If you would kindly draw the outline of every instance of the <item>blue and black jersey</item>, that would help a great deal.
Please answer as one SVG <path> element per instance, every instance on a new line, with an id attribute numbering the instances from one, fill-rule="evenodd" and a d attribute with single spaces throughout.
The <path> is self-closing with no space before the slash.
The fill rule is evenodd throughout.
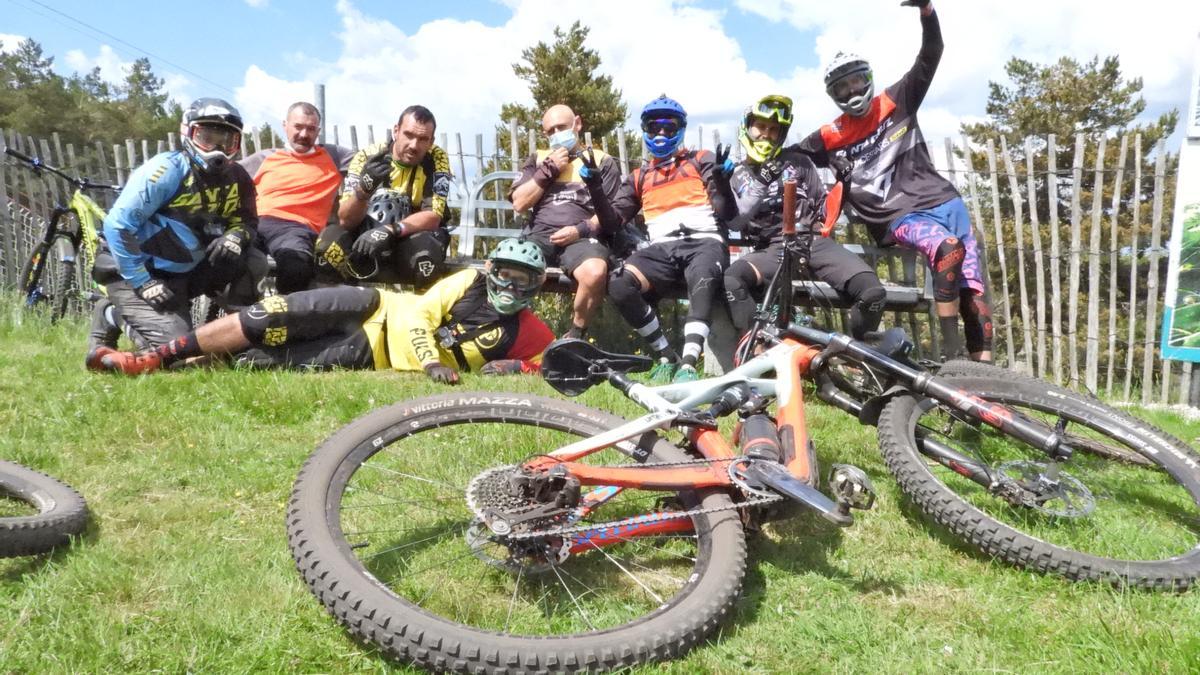
<path id="1" fill-rule="evenodd" d="M 174 151 L 157 155 L 135 170 L 104 221 L 104 237 L 122 278 L 136 288 L 148 282 L 156 271 L 168 274 L 183 274 L 191 271 L 203 259 L 206 246 L 213 240 L 229 231 L 239 229 L 245 232 L 247 242 L 253 239 L 257 226 L 254 185 L 252 179 L 240 165 L 229 161 L 224 170 L 214 175 L 192 170 L 192 164 L 184 152 Z"/>

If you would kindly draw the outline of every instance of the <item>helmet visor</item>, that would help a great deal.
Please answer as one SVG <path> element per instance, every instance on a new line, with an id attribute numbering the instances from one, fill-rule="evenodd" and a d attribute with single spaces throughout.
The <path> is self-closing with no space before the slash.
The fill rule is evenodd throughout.
<path id="1" fill-rule="evenodd" d="M 492 281 L 498 288 L 512 291 L 520 297 L 531 295 L 540 288 L 541 282 L 540 275 L 528 268 L 507 265 L 500 261 L 493 261 L 490 277 Z"/>
<path id="2" fill-rule="evenodd" d="M 682 125 L 678 119 L 673 118 L 643 119 L 642 126 L 642 130 L 652 136 L 658 136 L 673 137 L 678 133 Z"/>
<path id="3" fill-rule="evenodd" d="M 192 127 L 191 134 L 192 143 L 204 152 L 219 151 L 231 156 L 238 150 L 240 143 L 240 132 L 223 125 L 217 125 L 197 124 Z"/>
<path id="4" fill-rule="evenodd" d="M 846 75 L 829 85 L 828 92 L 835 101 L 847 101 L 853 97 L 865 95 L 871 85 L 868 71 L 857 71 Z"/>

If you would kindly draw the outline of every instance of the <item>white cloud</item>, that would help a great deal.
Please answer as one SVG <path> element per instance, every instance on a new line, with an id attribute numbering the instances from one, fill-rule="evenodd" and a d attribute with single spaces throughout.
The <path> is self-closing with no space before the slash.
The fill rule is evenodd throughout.
<path id="1" fill-rule="evenodd" d="M 984 114 L 988 81 L 1007 82 L 1003 65 L 1013 56 L 1043 64 L 1067 55 L 1083 62 L 1095 56 L 1119 55 L 1124 76 L 1144 78 L 1143 94 L 1150 110 L 1187 106 L 1187 85 L 1200 22 L 1200 4 L 1160 0 L 1145 0 L 1134 6 L 1115 0 L 1093 0 L 1085 4 L 1066 0 L 1010 0 L 1006 2 L 938 2 L 937 6 L 946 48 L 936 78 L 920 114 L 928 136 L 956 135 L 959 120 Z M 834 3 L 815 3 L 798 0 L 737 0 L 738 7 L 769 20 L 784 21 L 817 35 L 814 52 L 823 64 L 838 50 L 853 49 L 872 61 L 878 84 L 894 83 L 910 65 L 920 45 L 920 29 L 915 9 L 898 7 L 872 0 L 840 0 Z"/>
<path id="2" fill-rule="evenodd" d="M 246 4 L 251 7 L 257 9 L 266 7 L 269 3 L 269 0 L 245 0 Z"/>
<path id="3" fill-rule="evenodd" d="M 633 119 L 641 105 L 664 91 L 686 106 L 691 118 L 690 142 L 695 143 L 697 127 L 704 126 L 704 146 L 711 146 L 714 126 L 728 143 L 744 106 L 763 94 L 782 91 L 797 101 L 792 140 L 834 117 L 838 112 L 823 91 L 820 67 L 797 67 L 785 77 L 772 77 L 749 66 L 737 41 L 724 28 L 725 11 L 699 8 L 684 0 L 613 0 L 604 4 L 580 0 L 500 0 L 512 13 L 506 22 L 494 26 L 446 18 L 425 23 L 410 35 L 382 17 L 368 15 L 349 0 L 338 0 L 340 52 L 328 62 L 299 53 L 289 58 L 304 78 L 290 82 L 255 66 L 248 67 L 235 99 L 250 124 L 278 124 L 288 103 L 313 98 L 313 82 L 325 83 L 328 124 L 341 127 L 340 141 L 348 143 L 348 125 L 357 124 L 360 144 L 366 143 L 366 125 L 372 124 L 379 140 L 404 106 L 421 102 L 434 112 L 452 150 L 459 131 L 468 152 L 474 147 L 474 134 L 483 132 L 488 151 L 502 102 L 529 101 L 528 87 L 511 72 L 523 49 L 539 41 L 551 42 L 553 28 L 579 20 L 592 29 L 587 43 L 603 59 L 601 68 L 623 92 Z M 1135 9 L 1114 0 L 1098 0 L 1082 5 L 1071 0 L 1012 0 L 1006 3 L 945 3 L 940 13 L 946 48 L 937 77 L 920 114 L 935 155 L 944 155 L 940 139 L 958 135 L 959 122 L 983 116 L 988 80 L 1004 80 L 1003 65 L 1011 55 L 1045 63 L 1066 54 L 1084 61 L 1094 55 L 1119 54 L 1126 77 L 1144 77 L 1144 94 L 1152 110 L 1186 105 L 1187 80 L 1200 12 L 1200 3 L 1146 0 Z M 921 32 L 916 10 L 877 0 L 842 0 L 824 4 L 800 0 L 737 0 L 738 7 L 772 21 L 787 21 L 817 37 L 795 45 L 797 63 L 823 62 L 838 50 L 853 48 L 872 60 L 880 85 L 890 84 L 909 68 L 919 48 Z M 650 38 L 639 26 L 660 26 Z"/>
<path id="4" fill-rule="evenodd" d="M 0 33 L 0 53 L 10 53 L 15 51 L 20 43 L 26 39 L 26 37 L 20 35 Z"/>

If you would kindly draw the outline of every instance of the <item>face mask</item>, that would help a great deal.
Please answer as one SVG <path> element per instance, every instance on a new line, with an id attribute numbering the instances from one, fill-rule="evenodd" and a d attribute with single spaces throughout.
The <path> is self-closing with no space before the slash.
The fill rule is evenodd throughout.
<path id="1" fill-rule="evenodd" d="M 564 148 L 569 152 L 574 149 L 577 143 L 577 138 L 573 129 L 564 129 L 549 136 L 549 144 L 552 149 L 560 147 Z"/>

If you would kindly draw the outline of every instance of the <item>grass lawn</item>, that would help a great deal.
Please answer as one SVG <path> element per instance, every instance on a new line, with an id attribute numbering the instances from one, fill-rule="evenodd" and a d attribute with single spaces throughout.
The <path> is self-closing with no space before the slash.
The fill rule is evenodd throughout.
<path id="1" fill-rule="evenodd" d="M 6 298 L 0 308 L 0 456 L 56 476 L 84 494 L 94 514 L 88 532 L 76 545 L 46 557 L 0 560 L 0 672 L 194 671 L 199 672 L 329 672 L 405 670 L 349 638 L 309 592 L 293 566 L 284 535 L 284 509 L 295 475 L 308 454 L 334 430 L 375 407 L 446 390 L 421 376 L 386 373 L 316 374 L 198 370 L 131 379 L 89 374 L 82 369 L 83 322 L 47 326 L 43 318 L 24 315 Z M 821 460 L 858 463 L 880 489 L 877 506 L 844 531 L 806 517 L 774 525 L 750 541 L 751 564 L 737 614 L 713 639 L 677 662 L 644 668 L 656 672 L 920 672 L 929 670 L 1047 672 L 1179 672 L 1200 670 L 1200 592 L 1152 594 L 1073 584 L 1008 567 L 967 551 L 923 519 L 897 489 L 878 454 L 874 431 L 818 402 L 808 406 L 812 431 Z M 553 393 L 536 378 L 489 379 L 467 376 L 467 388 Z M 1146 417 L 1192 445 L 1200 444 L 1200 424 L 1184 422 L 1167 413 L 1145 413 Z M 582 402 L 631 410 L 609 392 L 593 390 Z"/>

